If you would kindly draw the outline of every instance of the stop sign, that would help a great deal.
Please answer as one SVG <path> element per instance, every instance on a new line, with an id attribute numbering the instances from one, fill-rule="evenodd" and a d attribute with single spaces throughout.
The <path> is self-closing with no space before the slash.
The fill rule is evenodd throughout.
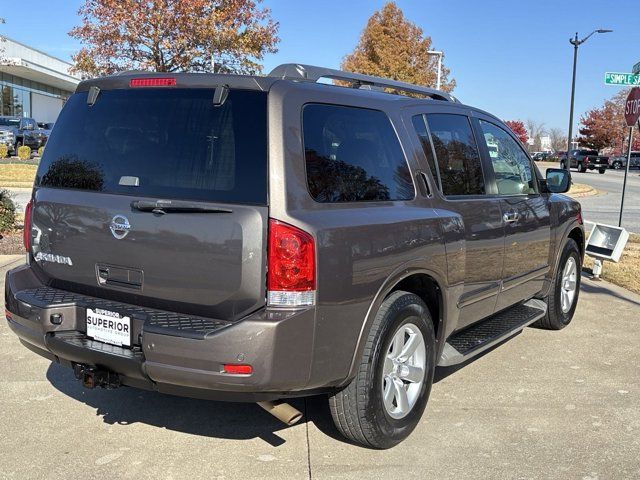
<path id="1" fill-rule="evenodd" d="M 634 87 L 629 94 L 626 101 L 625 108 L 625 116 L 626 122 L 629 127 L 633 127 L 640 117 L 640 88 Z"/>

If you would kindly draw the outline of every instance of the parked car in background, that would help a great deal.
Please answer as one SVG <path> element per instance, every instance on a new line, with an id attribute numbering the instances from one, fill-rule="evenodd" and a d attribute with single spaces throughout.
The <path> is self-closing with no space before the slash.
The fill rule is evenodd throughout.
<path id="1" fill-rule="evenodd" d="M 24 240 L 28 263 L 8 272 L 5 284 L 7 324 L 30 350 L 71 369 L 87 388 L 129 386 L 173 394 L 236 401 L 259 402 L 276 416 L 278 406 L 296 414 L 277 417 L 288 422 L 303 415 L 287 404 L 264 403 L 323 393 L 338 431 L 353 442 L 373 448 L 390 448 L 406 438 L 421 420 L 431 389 L 436 366 L 462 365 L 530 326 L 559 331 L 571 322 L 578 302 L 585 240 L 580 203 L 566 196 L 571 176 L 566 170 L 548 169 L 543 177 L 509 127 L 495 116 L 462 103 L 445 92 L 375 77 L 292 63 L 278 67 L 267 76 L 166 73 L 128 73 L 82 81 L 65 104 L 39 166 L 32 197 L 25 210 Z M 425 98 L 403 97 L 381 91 L 322 84 L 322 77 L 411 93 Z M 477 380 L 495 389 L 494 375 Z M 564 337 L 545 340 L 558 349 Z"/>
<path id="2" fill-rule="evenodd" d="M 536 161 L 546 161 L 550 159 L 553 153 L 549 152 L 537 152 L 531 157 Z"/>
<path id="3" fill-rule="evenodd" d="M 609 162 L 609 167 L 617 170 L 626 168 L 627 162 L 627 155 L 619 155 L 621 156 L 610 157 Z M 640 151 L 631 151 L 631 163 L 629 168 L 640 168 Z"/>
<path id="4" fill-rule="evenodd" d="M 576 168 L 581 174 L 589 170 L 593 170 L 597 169 L 600 174 L 604 174 L 609 167 L 609 156 L 600 156 L 596 150 L 576 149 L 570 151 L 569 160 L 569 168 Z M 561 168 L 566 168 L 566 157 L 561 159 Z"/>
<path id="5" fill-rule="evenodd" d="M 31 118 L 15 116 L 5 116 L 0 118 L 0 138 L 4 138 L 3 143 L 10 141 L 12 142 L 13 152 L 17 152 L 18 148 L 23 145 L 29 146 L 32 150 L 36 150 L 40 147 L 45 145 L 48 137 L 39 129 L 35 120 Z"/>
<path id="6" fill-rule="evenodd" d="M 39 131 L 45 135 L 46 135 L 47 139 L 48 139 L 50 135 L 54 125 L 54 123 L 46 122 L 38 122 L 37 124 L 39 128 Z"/>

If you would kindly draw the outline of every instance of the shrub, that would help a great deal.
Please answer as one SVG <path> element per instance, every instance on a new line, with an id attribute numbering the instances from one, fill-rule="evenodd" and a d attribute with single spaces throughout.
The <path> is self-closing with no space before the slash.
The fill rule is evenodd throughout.
<path id="1" fill-rule="evenodd" d="M 31 148 L 27 146 L 22 146 L 18 148 L 18 157 L 22 160 L 29 160 L 31 156 Z"/>
<path id="2" fill-rule="evenodd" d="M 42 147 L 39 147 L 38 151 L 36 152 L 38 152 L 38 156 L 41 157 L 42 157 L 44 150 L 44 146 L 40 146 Z"/>
<path id="3" fill-rule="evenodd" d="M 9 150 L 7 145 L 3 144 L 0 144 L 0 159 L 3 159 L 7 157 L 8 155 Z"/>
<path id="4" fill-rule="evenodd" d="M 16 208 L 14 203 L 11 198 L 10 193 L 6 190 L 2 189 L 0 192 L 0 233 L 2 233 L 11 230 L 15 227 L 16 215 Z"/>

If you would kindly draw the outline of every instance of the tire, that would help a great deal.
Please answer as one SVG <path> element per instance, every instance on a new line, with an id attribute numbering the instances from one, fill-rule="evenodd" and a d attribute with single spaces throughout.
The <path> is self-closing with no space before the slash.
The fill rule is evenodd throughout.
<path id="1" fill-rule="evenodd" d="M 620 170 L 622 167 L 622 163 L 618 161 L 617 161 L 613 163 L 613 168 L 616 170 Z"/>
<path id="2" fill-rule="evenodd" d="M 599 172 L 599 174 L 604 174 L 606 171 L 607 170 L 602 168 L 598 170 Z"/>
<path id="3" fill-rule="evenodd" d="M 382 304 L 373 322 L 355 378 L 342 390 L 329 396 L 329 406 L 335 425 L 342 435 L 353 442 L 370 448 L 385 449 L 395 446 L 407 437 L 417 425 L 426 406 L 433 381 L 435 362 L 435 337 L 433 323 L 428 308 L 417 295 L 402 291 L 396 291 L 389 295 Z M 389 359 L 403 350 L 394 341 L 397 334 L 406 341 L 405 347 L 420 333 L 423 341 L 424 351 L 419 346 L 407 361 L 400 364 Z M 402 373 L 403 366 L 411 367 L 424 363 L 422 383 L 402 379 L 408 372 Z M 398 382 L 407 394 L 404 398 L 408 409 L 403 413 L 398 389 Z M 384 398 L 388 389 L 392 397 L 386 404 Z M 393 365 L 393 373 L 386 375 L 389 365 Z"/>
<path id="4" fill-rule="evenodd" d="M 587 170 L 587 166 L 585 166 L 583 162 L 579 162 L 577 166 L 579 172 L 581 173 L 585 173 Z"/>
<path id="5" fill-rule="evenodd" d="M 566 164 L 563 160 L 560 164 L 560 168 L 562 169 L 566 169 Z"/>
<path id="6" fill-rule="evenodd" d="M 544 299 L 547 304 L 547 312 L 545 316 L 533 324 L 534 327 L 551 330 L 559 330 L 564 328 L 571 322 L 577 305 L 580 289 L 580 285 L 581 257 L 579 249 L 576 243 L 573 239 L 568 239 L 563 248 L 560 261 L 553 283 L 552 289 L 548 296 Z M 562 302 L 563 292 L 563 275 L 570 259 L 573 259 L 575 266 L 575 289 L 571 304 L 569 308 L 563 308 Z"/>

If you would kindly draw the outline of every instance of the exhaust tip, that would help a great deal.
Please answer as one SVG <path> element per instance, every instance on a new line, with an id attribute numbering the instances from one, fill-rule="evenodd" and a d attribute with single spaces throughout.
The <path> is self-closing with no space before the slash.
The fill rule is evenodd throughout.
<path id="1" fill-rule="evenodd" d="M 264 402 L 258 402 L 259 406 L 287 425 L 290 426 L 294 425 L 299 422 L 303 415 L 301 412 L 287 403 L 279 401 L 266 401 Z"/>

